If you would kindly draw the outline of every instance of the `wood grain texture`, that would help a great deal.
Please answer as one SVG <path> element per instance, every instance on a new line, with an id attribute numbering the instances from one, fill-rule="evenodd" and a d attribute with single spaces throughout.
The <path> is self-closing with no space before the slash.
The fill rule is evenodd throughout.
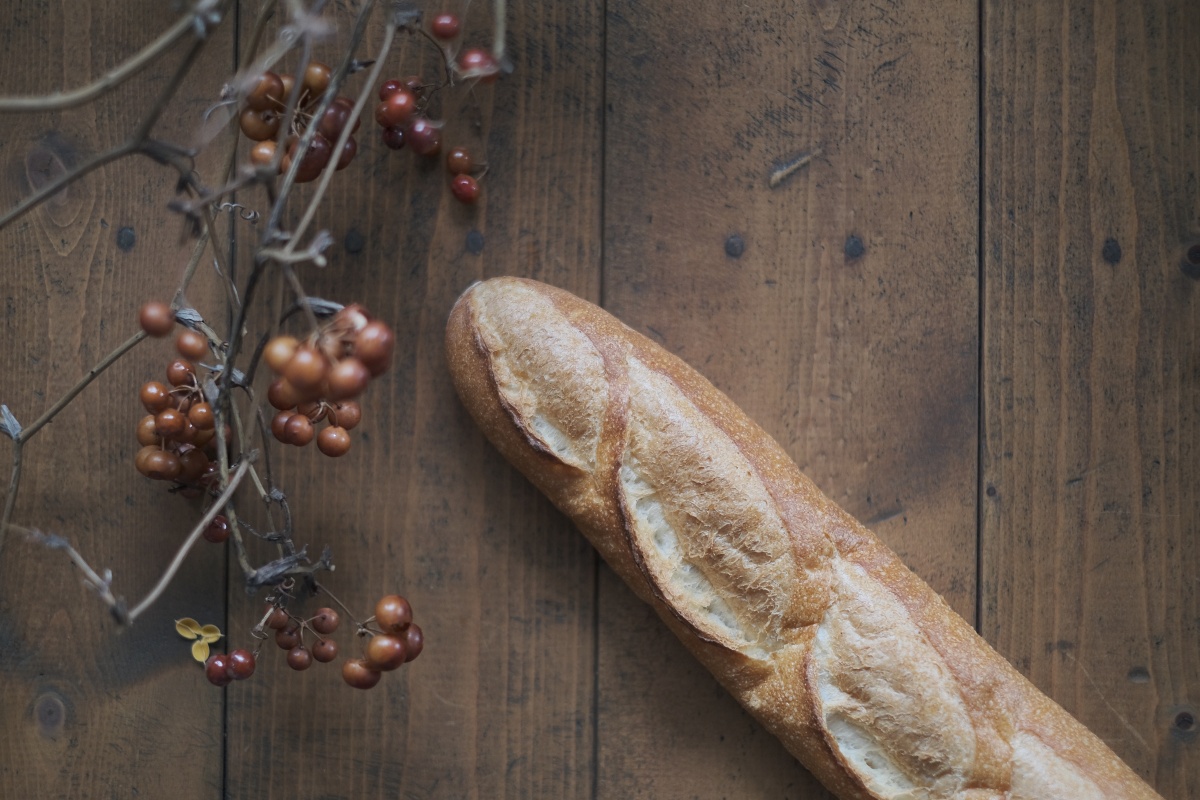
<path id="1" fill-rule="evenodd" d="M 222 781 L 222 697 L 212 693 L 171 621 L 181 615 L 224 624 L 224 554 L 210 549 L 190 556 L 186 574 L 134 628 L 118 633 L 105 608 L 89 594 L 62 553 L 49 551 L 9 533 L 0 564 L 0 796 L 15 798 L 90 797 L 216 797 Z M 171 297 L 192 249 L 165 204 L 173 197 L 175 174 L 143 160 L 127 159 L 93 173 L 0 233 L 0 398 L 25 425 L 33 422 L 93 365 L 137 330 L 137 309 L 146 299 Z M 115 591 L 135 603 L 149 590 L 196 519 L 195 504 L 136 474 L 134 426 L 144 414 L 136 392 L 144 380 L 161 379 L 175 348 L 167 341 L 146 341 L 94 383 L 24 448 L 25 468 L 13 522 L 67 536 L 94 566 L 113 570 Z M 8 5 L 0 64 L 4 92 L 33 94 L 86 84 L 138 50 L 176 19 L 168 3 L 142 2 L 114 5 L 19 1 Z M 0 207 L 5 210 L 71 165 L 127 138 L 179 60 L 174 52 L 99 103 L 61 112 L 5 116 L 0 145 Z M 215 37 L 156 132 L 183 143 L 231 64 L 232 30 Z M 0 443 L 4 487 L 8 485 L 11 444 Z M 213 283 L 200 279 L 191 296 L 198 303 L 210 294 Z"/>
<path id="2" fill-rule="evenodd" d="M 1197 360 L 1200 287 L 1179 268 L 1184 249 L 1200 232 L 1196 174 L 1200 173 L 1200 74 L 1190 65 L 1200 28 L 1192 3 L 991 3 L 985 4 L 985 261 L 982 571 L 982 632 L 1025 673 L 1093 730 L 1167 798 L 1192 798 L 1200 789 L 1200 763 L 1195 720 L 1200 671 L 1200 551 L 1195 534 L 1200 517 L 1197 447 L 1200 436 L 1200 364 Z"/>
<path id="3" fill-rule="evenodd" d="M 616 2 L 609 5 L 607 97 L 605 307 L 700 370 L 779 440 L 820 487 L 879 534 L 967 618 L 974 620 L 977 326 L 977 28 L 973 7 L 826 2 L 778 5 Z M 665 642 L 652 616 L 605 571 L 601 580 L 599 796 L 824 797 L 800 766 L 758 728 L 674 642 Z M 768 177 L 782 163 L 819 149 L 812 162 L 772 189 Z"/>
<path id="4" fill-rule="evenodd" d="M 293 674 L 270 644 L 254 681 L 230 688 L 228 790 L 231 797 L 576 798 L 592 791 L 595 556 L 583 538 L 489 446 L 458 403 L 443 359 L 444 326 L 453 300 L 473 281 L 500 273 L 538 277 L 594 299 L 598 295 L 600 260 L 601 39 L 603 26 L 599 3 L 510 3 L 511 79 L 447 94 L 445 148 L 461 143 L 490 164 L 479 205 L 469 208 L 452 199 L 443 162 L 384 149 L 372 119 L 363 120 L 360 156 L 335 182 L 320 222 L 337 240 L 328 271 L 308 270 L 303 278 L 312 293 L 342 302 L 358 299 L 395 327 L 400 344 L 393 368 L 363 396 L 364 420 L 349 454 L 335 463 L 308 449 L 282 453 L 281 482 L 294 501 L 302 541 L 333 547 L 338 570 L 324 580 L 365 619 L 378 596 L 394 590 L 408 596 L 428 641 L 421 657 L 367 693 L 347 689 L 335 664 Z M 389 58 L 388 78 L 437 68 L 421 38 L 403 36 L 403 47 Z M 262 605 L 231 590 L 231 626 L 246 630 L 257 621 Z M 464 43 L 490 41 L 489 4 L 471 4 Z M 365 57 L 379 46 L 378 30 L 363 49 Z"/>

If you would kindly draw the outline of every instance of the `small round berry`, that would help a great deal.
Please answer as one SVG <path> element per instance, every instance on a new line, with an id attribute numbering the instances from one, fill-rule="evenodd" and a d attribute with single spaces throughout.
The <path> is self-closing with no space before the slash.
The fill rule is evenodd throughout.
<path id="1" fill-rule="evenodd" d="M 289 667 L 297 671 L 302 671 L 307 669 L 312 665 L 313 661 L 312 653 L 301 644 L 289 650 L 286 660 Z"/>
<path id="2" fill-rule="evenodd" d="M 462 147 L 455 147 L 448 152 L 446 162 L 448 171 L 455 175 L 464 174 L 473 170 L 474 164 L 472 157 L 467 149 Z"/>
<path id="3" fill-rule="evenodd" d="M 158 445 L 159 439 L 155 425 L 155 415 L 150 414 L 145 416 L 139 421 L 136 434 L 138 443 L 144 446 Z"/>
<path id="4" fill-rule="evenodd" d="M 206 402 L 198 402 L 191 406 L 188 412 L 188 418 L 199 430 L 212 430 L 215 426 L 215 417 L 211 405 Z"/>
<path id="5" fill-rule="evenodd" d="M 262 111 L 246 108 L 239 117 L 239 126 L 244 135 L 251 140 L 258 142 L 275 138 L 278 134 L 281 122 L 281 116 L 273 110 Z"/>
<path id="6" fill-rule="evenodd" d="M 436 38 L 444 40 L 451 40 L 458 36 L 461 27 L 459 19 L 457 15 L 450 13 L 442 13 L 435 16 L 431 23 L 431 33 Z"/>
<path id="7" fill-rule="evenodd" d="M 348 357 L 338 362 L 328 373 L 328 384 L 329 388 L 328 397 L 331 400 L 351 399 L 358 396 L 366 389 L 371 377 L 369 370 L 358 358 Z"/>
<path id="8" fill-rule="evenodd" d="M 299 341 L 294 337 L 286 335 L 282 335 L 272 338 L 265 346 L 262 357 L 265 363 L 276 373 L 282 373 L 288 362 L 294 355 L 299 345 Z"/>
<path id="9" fill-rule="evenodd" d="M 329 414 L 334 427 L 339 427 L 347 431 L 353 429 L 360 423 L 362 415 L 361 408 L 358 403 L 352 400 L 344 400 L 335 403 Z"/>
<path id="10" fill-rule="evenodd" d="M 405 138 L 404 129 L 397 127 L 388 127 L 383 129 L 381 137 L 384 144 L 390 149 L 395 150 L 399 150 L 403 148 L 405 144 Z"/>
<path id="11" fill-rule="evenodd" d="M 134 458 L 134 464 L 139 473 L 149 477 L 147 462 L 148 457 L 155 452 L 160 452 L 161 448 L 156 445 L 145 445 L 139 449 Z"/>
<path id="12" fill-rule="evenodd" d="M 231 677 L 235 680 L 243 680 L 252 676 L 256 667 L 256 660 L 254 656 L 250 651 L 243 649 L 236 649 L 228 654 L 229 664 L 228 671 Z"/>
<path id="13" fill-rule="evenodd" d="M 369 665 L 382 671 L 388 671 L 395 670 L 405 662 L 406 653 L 404 640 L 402 637 L 383 634 L 379 634 L 372 637 L 366 647 L 366 659 Z"/>
<path id="14" fill-rule="evenodd" d="M 157 413 L 167 408 L 171 403 L 171 397 L 169 391 L 165 385 L 156 381 L 150 381 L 142 386 L 139 393 L 140 399 L 145 409 L 151 413 Z"/>
<path id="15" fill-rule="evenodd" d="M 147 334 L 156 337 L 164 337 L 170 333 L 175 323 L 174 314 L 168 305 L 162 302 L 152 301 L 144 304 L 139 311 L 139 321 L 142 328 Z"/>
<path id="16" fill-rule="evenodd" d="M 317 447 L 325 456 L 338 457 L 345 455 L 351 447 L 351 438 L 349 434 L 344 428 L 333 426 L 323 428 L 317 438 Z"/>
<path id="17" fill-rule="evenodd" d="M 285 410 L 276 413 L 271 422 L 271 431 L 275 438 L 280 442 L 286 444 L 290 443 L 287 432 L 287 422 L 297 413 L 293 411 Z"/>
<path id="18" fill-rule="evenodd" d="M 421 117 L 414 120 L 406 131 L 406 140 L 413 151 L 419 155 L 430 157 L 435 156 L 441 151 L 441 130 L 427 118 Z"/>
<path id="19" fill-rule="evenodd" d="M 200 450 L 193 447 L 179 454 L 180 468 L 179 480 L 186 483 L 195 483 L 200 479 L 210 462 L 209 458 Z"/>
<path id="20" fill-rule="evenodd" d="M 390 363 L 395 343 L 395 336 L 391 329 L 383 322 L 377 320 L 369 323 L 359 332 L 355 340 L 355 355 L 369 370 L 372 376 L 377 376 L 386 371 Z"/>
<path id="21" fill-rule="evenodd" d="M 411 661 L 418 657 L 423 649 L 423 633 L 420 627 L 416 624 L 412 622 L 404 632 L 406 648 L 406 662 Z"/>
<path id="22" fill-rule="evenodd" d="M 480 192 L 480 188 L 475 178 L 469 175 L 463 174 L 459 174 L 454 177 L 451 182 L 451 188 L 454 195 L 459 201 L 465 204 L 474 204 L 478 199 Z"/>
<path id="23" fill-rule="evenodd" d="M 299 625 L 293 620 L 289 620 L 289 622 L 284 628 L 277 630 L 275 638 L 277 646 L 281 649 L 290 650 L 301 644 L 302 640 Z"/>
<path id="24" fill-rule="evenodd" d="M 386 633 L 401 633 L 412 621 L 412 612 L 410 604 L 404 597 L 395 594 L 382 597 L 377 603 L 375 609 L 375 618 L 381 629 Z"/>
<path id="25" fill-rule="evenodd" d="M 267 140 L 259 141 L 251 148 L 249 155 L 250 162 L 257 167 L 264 167 L 273 163 L 277 149 L 276 143 L 272 138 Z"/>
<path id="26" fill-rule="evenodd" d="M 336 170 L 342 170 L 352 162 L 357 153 L 357 140 L 351 135 L 344 145 L 337 162 Z"/>
<path id="27" fill-rule="evenodd" d="M 315 433 L 313 423 L 305 416 L 297 413 L 292 415 L 285 425 L 285 433 L 288 443 L 301 447 L 311 443 Z"/>
<path id="28" fill-rule="evenodd" d="M 342 673 L 343 679 L 350 687 L 361 689 L 369 689 L 377 685 L 381 678 L 381 672 L 369 666 L 365 659 L 350 659 L 343 663 Z"/>
<path id="29" fill-rule="evenodd" d="M 182 413 L 172 408 L 165 408 L 156 415 L 155 424 L 155 429 L 158 436 L 165 439 L 176 439 L 186 430 L 187 417 Z"/>
<path id="30" fill-rule="evenodd" d="M 404 83 L 398 79 L 389 79 L 382 84 L 379 91 L 379 97 L 380 101 L 385 101 L 393 94 L 400 89 L 405 87 Z"/>
<path id="31" fill-rule="evenodd" d="M 247 93 L 246 104 L 249 108 L 261 111 L 281 107 L 285 99 L 283 83 L 279 75 L 271 71 L 265 71 L 258 79 L 254 87 Z"/>
<path id="32" fill-rule="evenodd" d="M 202 473 L 197 482 L 203 486 L 212 488 L 220 484 L 220 471 L 219 464 L 211 460 Z"/>
<path id="33" fill-rule="evenodd" d="M 176 438 L 179 442 L 189 444 L 194 444 L 196 436 L 199 432 L 195 425 L 191 422 L 186 413 L 184 413 L 184 429 Z"/>
<path id="34" fill-rule="evenodd" d="M 285 610 L 279 607 L 274 607 L 267 619 L 266 627 L 276 630 L 283 630 L 288 624 L 290 619 Z"/>
<path id="35" fill-rule="evenodd" d="M 217 515 L 206 528 L 202 535 L 205 540 L 215 544 L 219 544 L 224 542 L 229 538 L 230 532 L 230 527 L 227 518 L 222 515 Z"/>
<path id="36" fill-rule="evenodd" d="M 318 123 L 317 132 L 331 142 L 336 142 L 345 127 L 349 123 L 351 111 L 353 110 L 353 103 L 346 103 L 338 102 L 341 98 L 337 98 L 326 110 Z"/>
<path id="37" fill-rule="evenodd" d="M 405 88 L 399 88 L 377 106 L 375 116 L 377 123 L 384 128 L 404 125 L 411 119 L 416 111 L 417 103 L 417 96 Z"/>
<path id="38" fill-rule="evenodd" d="M 268 389 L 267 398 L 270 405 L 279 410 L 291 410 L 304 400 L 302 393 L 285 378 L 279 378 L 271 383 Z"/>
<path id="39" fill-rule="evenodd" d="M 324 607 L 317 610 L 310 623 L 313 629 L 319 633 L 325 635 L 333 634 L 337 629 L 340 623 L 340 616 L 336 610 L 328 607 Z"/>
<path id="40" fill-rule="evenodd" d="M 321 386 L 329 372 L 329 363 L 324 354 L 314 347 L 307 345 L 301 345 L 285 366 L 284 375 L 289 383 L 302 392 L 314 390 Z"/>
<path id="41" fill-rule="evenodd" d="M 319 134 L 314 136 L 300 161 L 295 180 L 300 183 L 310 182 L 318 178 L 332 156 L 332 147 L 329 141 Z M 285 170 L 290 168 L 300 145 L 300 139 L 296 138 L 289 144 L 287 153 L 282 163 Z"/>
<path id="42" fill-rule="evenodd" d="M 221 687 L 225 686 L 230 683 L 233 679 L 229 671 L 230 667 L 230 662 L 229 657 L 225 654 L 214 654 L 205 662 L 205 671 L 206 677 L 210 683 L 216 686 Z"/>
<path id="43" fill-rule="evenodd" d="M 336 641 L 329 639 L 320 639 L 312 646 L 312 655 L 315 660 L 322 663 L 327 663 L 333 661 L 337 656 L 339 649 Z"/>
<path id="44" fill-rule="evenodd" d="M 460 53 L 458 60 L 458 69 L 466 78 L 478 78 L 485 83 L 494 82 L 499 72 L 498 62 L 488 51 L 478 48 L 469 48 Z"/>
<path id="45" fill-rule="evenodd" d="M 410 75 L 402 81 L 403 85 L 419 97 L 425 92 L 425 84 L 423 78 L 418 75 Z"/>
<path id="46" fill-rule="evenodd" d="M 280 77 L 283 88 L 282 97 L 283 103 L 286 103 L 290 97 L 294 87 L 295 83 L 294 75 L 287 73 L 281 73 Z"/>
<path id="47" fill-rule="evenodd" d="M 328 87 L 331 79 L 332 71 L 328 65 L 315 60 L 308 63 L 303 78 L 303 89 L 308 91 L 313 98 L 323 95 Z"/>
<path id="48" fill-rule="evenodd" d="M 174 386 L 184 386 L 192 383 L 194 379 L 194 366 L 189 362 L 182 359 L 176 359 L 169 364 L 167 371 L 167 378 L 169 383 Z"/>
<path id="49" fill-rule="evenodd" d="M 185 329 L 176 337 L 176 348 L 183 358 L 197 361 L 206 357 L 209 353 L 208 343 L 205 337 L 196 331 Z"/>

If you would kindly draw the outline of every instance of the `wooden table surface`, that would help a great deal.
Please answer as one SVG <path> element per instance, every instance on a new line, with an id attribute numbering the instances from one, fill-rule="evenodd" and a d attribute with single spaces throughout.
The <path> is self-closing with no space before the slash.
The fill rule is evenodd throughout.
<path id="1" fill-rule="evenodd" d="M 208 685 L 170 622 L 183 615 L 218 623 L 238 647 L 261 612 L 221 547 L 200 548 L 154 612 L 120 632 L 60 556 L 10 535 L 0 564 L 0 798 L 198 798 L 826 798 L 799 763 L 735 704 L 597 558 L 574 528 L 493 451 L 454 398 L 440 342 L 449 306 L 470 282 L 493 275 L 534 276 L 596 301 L 702 371 L 769 431 L 824 491 L 872 528 L 1018 668 L 1095 732 L 1169 800 L 1200 794 L 1200 250 L 1200 141 L 1200 14 L 1189 0 L 751 3 L 515 0 L 508 5 L 512 76 L 461 97 L 447 133 L 485 152 L 490 166 L 478 207 L 456 204 L 442 172 L 385 150 L 370 131 L 357 161 L 337 178 L 318 222 L 335 237 L 329 268 L 304 273 L 311 293 L 342 302 L 360 300 L 397 328 L 396 366 L 367 393 L 362 437 L 339 463 L 296 449 L 278 456 L 303 543 L 332 546 L 338 569 L 327 582 L 359 609 L 389 590 L 408 595 L 428 635 L 425 655 L 369 693 L 350 691 L 330 667 L 294 673 L 269 649 L 254 679 L 219 691 Z M 171 296 L 191 248 L 169 202 L 173 175 L 143 158 L 104 167 L 0 234 L 0 400 L 28 423 L 131 331 L 141 302 Z M 151 587 L 197 515 L 197 506 L 134 472 L 137 385 L 160 372 L 171 346 L 151 341 L 114 366 L 30 445 L 14 522 L 66 534 L 132 598 Z M 13 1 L 0 55 L 0 93 L 31 93 L 84 84 L 127 57 L 172 21 L 170 4 Z M 65 111 L 3 117 L 0 192 L 5 210 L 63 168 L 123 139 L 169 72 L 169 58 L 103 102 Z M 233 19 L 223 26 L 159 129 L 185 141 L 235 64 Z M 218 310 L 217 282 L 208 267 L 188 300 Z M 472 4 L 468 18 L 475 41 L 490 27 L 487 3 Z M 256 227 L 236 221 L 238 256 L 244 264 Z M 813 159 L 773 187 L 772 171 L 807 153 Z M 394 71 L 410 72 L 420 44 L 404 42 Z"/>

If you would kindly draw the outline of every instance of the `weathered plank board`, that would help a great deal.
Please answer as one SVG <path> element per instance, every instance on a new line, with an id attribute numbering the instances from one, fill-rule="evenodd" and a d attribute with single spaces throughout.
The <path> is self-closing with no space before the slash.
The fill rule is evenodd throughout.
<path id="1" fill-rule="evenodd" d="M 0 796 L 15 798 L 94 797 L 217 797 L 222 781 L 222 697 L 211 690 L 171 621 L 183 615 L 224 624 L 224 555 L 214 548 L 192 554 L 185 575 L 135 627 L 120 633 L 62 553 L 45 550 L 9 533 L 0 566 Z M 1 232 L 0 400 L 29 425 L 99 360 L 137 330 L 137 309 L 146 299 L 170 299 L 192 250 L 166 204 L 173 196 L 175 173 L 134 157 L 102 168 Z M 24 448 L 24 470 L 14 523 L 68 536 L 94 566 L 113 570 L 115 591 L 134 602 L 149 590 L 196 519 L 195 505 L 134 471 L 135 425 L 144 413 L 136 395 L 143 381 L 160 379 L 174 349 L 168 340 L 145 342 L 101 377 Z M 169 3 L 69 4 L 9 3 L 0 62 L 4 94 L 35 94 L 85 85 L 139 50 L 176 19 Z M 0 207 L 6 210 L 72 165 L 126 139 L 178 63 L 181 48 L 99 102 L 60 112 L 4 116 L 0 150 Z M 214 38 L 156 131 L 166 139 L 184 142 L 232 63 L 232 29 Z M 214 284 L 201 278 L 189 295 L 197 304 L 209 296 Z M 4 487 L 8 486 L 10 443 L 0 442 Z"/>
<path id="2" fill-rule="evenodd" d="M 985 4 L 985 292 L 983 369 L 982 632 L 1031 679 L 1089 726 L 1167 798 L 1194 797 L 1200 789 L 1200 758 L 1196 722 L 1200 659 L 1197 525 L 1200 521 L 1200 372 L 1197 368 L 1200 287 L 1179 268 L 1185 247 L 1200 234 L 1197 176 L 1200 172 L 1200 74 L 1192 64 L 1200 23 L 1192 3 L 990 3 Z"/>
<path id="3" fill-rule="evenodd" d="M 261 678 L 230 689 L 228 788 L 233 797 L 574 798 L 592 791 L 595 556 L 581 536 L 491 448 L 457 401 L 443 360 L 444 323 L 455 297 L 474 280 L 503 273 L 533 276 L 596 299 L 600 280 L 600 160 L 603 20 L 599 3 L 510 3 L 509 51 L 516 67 L 511 78 L 461 94 L 462 104 L 446 107 L 446 147 L 463 143 L 490 164 L 479 205 L 467 209 L 451 197 L 444 165 L 383 148 L 372 119 L 363 120 L 360 157 L 336 180 L 321 220 L 338 241 L 329 270 L 305 272 L 311 292 L 343 302 L 358 299 L 395 326 L 400 344 L 393 369 L 365 395 L 362 431 L 349 455 L 334 463 L 309 449 L 283 454 L 282 482 L 294 501 L 303 541 L 334 547 L 338 570 L 326 579 L 333 591 L 365 617 L 380 594 L 395 590 L 408 596 L 428 639 L 423 656 L 367 693 L 345 688 L 335 664 L 292 674 L 273 645 L 264 650 Z M 429 46 L 415 37 L 388 61 L 396 78 L 416 71 Z M 488 4 L 472 4 L 467 20 L 469 45 L 491 41 Z M 262 607 L 232 591 L 231 627 L 251 627 Z M 376 31 L 363 54 L 379 46 Z"/>
<path id="4" fill-rule="evenodd" d="M 977 27 L 974 7 L 961 4 L 867 3 L 757 4 L 615 2 L 609 12 L 605 224 L 605 306 L 700 369 L 774 435 L 826 492 L 879 533 L 962 614 L 973 620 L 975 595 L 977 360 Z M 734 704 L 606 570 L 602 573 L 600 603 L 600 796 L 809 797 L 821 795 L 812 778 Z M 772 189 L 767 178 L 780 163 L 819 150 L 812 162 Z"/>

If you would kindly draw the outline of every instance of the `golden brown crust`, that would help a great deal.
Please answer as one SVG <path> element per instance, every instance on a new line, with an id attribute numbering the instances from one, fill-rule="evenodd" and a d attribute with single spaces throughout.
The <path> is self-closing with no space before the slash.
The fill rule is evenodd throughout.
<path id="1" fill-rule="evenodd" d="M 531 281 L 506 277 L 471 286 L 450 315 L 445 343 L 453 380 L 468 410 L 499 450 L 577 524 L 615 570 L 748 710 L 840 798 L 959 798 L 969 800 L 1063 797 L 1146 798 L 1159 797 L 1101 742 L 1014 670 L 880 541 L 822 494 L 798 469 L 778 444 L 696 371 L 600 309 L 565 292 Z"/>

